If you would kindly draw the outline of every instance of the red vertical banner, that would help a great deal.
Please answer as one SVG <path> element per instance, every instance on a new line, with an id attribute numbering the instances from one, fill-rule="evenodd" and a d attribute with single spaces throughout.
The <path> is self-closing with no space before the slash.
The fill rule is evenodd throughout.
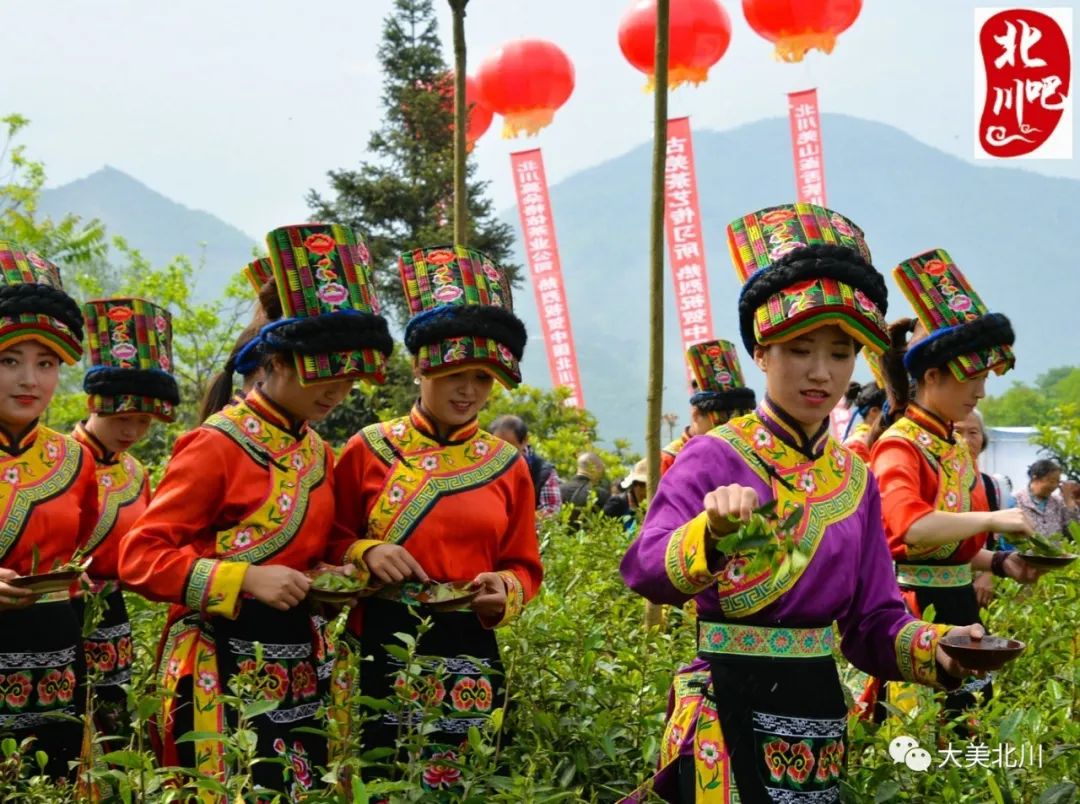
<path id="1" fill-rule="evenodd" d="M 524 238 L 524 244 L 543 332 L 553 386 L 567 388 L 572 392 L 566 403 L 583 409 L 584 400 L 552 215 L 547 182 L 540 149 L 511 153 L 515 190 Z"/>
<path id="2" fill-rule="evenodd" d="M 709 294 L 689 118 L 684 117 L 667 121 L 665 184 L 665 227 L 669 258 L 674 282 L 675 300 L 684 352 L 690 345 L 714 337 Z M 688 380 L 691 375 L 687 366 Z"/>
<path id="3" fill-rule="evenodd" d="M 788 94 L 789 116 L 793 150 L 798 201 L 826 206 L 825 178 L 819 108 L 816 88 Z"/>

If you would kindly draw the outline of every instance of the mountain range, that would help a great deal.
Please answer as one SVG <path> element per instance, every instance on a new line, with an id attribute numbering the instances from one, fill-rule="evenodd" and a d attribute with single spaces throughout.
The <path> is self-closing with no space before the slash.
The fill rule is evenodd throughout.
<path id="1" fill-rule="evenodd" d="M 990 308 L 1009 314 L 1017 331 L 1017 370 L 988 384 L 989 393 L 1003 392 L 1011 379 L 1030 380 L 1053 366 L 1076 363 L 1067 335 L 1080 297 L 1080 230 L 1070 220 L 1080 205 L 1080 181 L 966 162 L 926 145 L 894 127 L 848 116 L 825 114 L 822 123 L 828 205 L 853 219 L 865 232 L 876 266 L 886 274 L 901 260 L 935 247 L 946 248 Z M 640 447 L 644 422 L 647 363 L 649 144 L 645 144 L 551 186 L 552 211 L 561 255 L 586 404 L 599 418 L 604 438 L 626 437 Z M 777 117 L 725 131 L 694 131 L 694 147 L 715 333 L 737 342 L 736 300 L 739 289 L 727 252 L 725 225 L 747 211 L 792 200 L 794 179 L 788 121 Z M 179 253 L 206 260 L 198 295 L 212 295 L 249 259 L 255 244 L 248 236 L 214 216 L 175 203 L 118 170 L 106 167 L 90 176 L 44 193 L 41 210 L 56 216 L 68 212 L 99 219 L 159 265 Z M 670 272 L 666 273 L 665 411 L 689 414 Z M 532 288 L 527 280 L 516 296 L 519 312 L 533 335 L 523 366 L 526 383 L 550 386 Z M 890 318 L 909 314 L 909 307 L 890 279 Z M 749 383 L 760 393 L 764 385 L 745 352 L 741 356 Z M 520 233 L 516 209 L 501 214 Z M 544 154 L 549 166 L 559 156 Z"/>

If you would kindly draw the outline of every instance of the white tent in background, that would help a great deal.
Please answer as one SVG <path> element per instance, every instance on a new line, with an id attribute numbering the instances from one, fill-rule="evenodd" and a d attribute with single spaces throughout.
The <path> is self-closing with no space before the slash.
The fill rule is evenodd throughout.
<path id="1" fill-rule="evenodd" d="M 1035 427 L 987 427 L 988 444 L 979 461 L 981 471 L 992 475 L 999 474 L 1009 478 L 1012 482 L 1014 490 L 1025 487 L 1027 482 L 1027 468 L 1043 455 L 1040 447 L 1031 441 L 1038 434 Z"/>

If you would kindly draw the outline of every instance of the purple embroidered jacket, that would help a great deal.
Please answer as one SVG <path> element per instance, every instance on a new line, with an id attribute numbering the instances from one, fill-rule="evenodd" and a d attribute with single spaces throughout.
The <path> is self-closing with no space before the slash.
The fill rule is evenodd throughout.
<path id="1" fill-rule="evenodd" d="M 630 588 L 656 603 L 680 604 L 693 597 L 700 617 L 761 625 L 807 628 L 839 624 L 842 652 L 861 670 L 882 678 L 937 684 L 936 643 L 948 626 L 933 626 L 913 618 L 902 605 L 883 529 L 879 491 L 864 463 L 830 437 L 826 425 L 813 440 L 766 399 L 757 410 L 688 443 L 661 482 L 638 539 L 631 545 L 621 564 L 621 574 Z M 714 573 L 706 563 L 707 540 L 702 498 L 715 488 L 733 483 L 753 488 L 762 503 L 777 497 L 780 515 L 803 504 L 804 517 L 795 531 L 799 546 L 811 559 L 801 572 L 765 571 L 751 578 L 743 574 L 748 560 L 736 555 Z"/>

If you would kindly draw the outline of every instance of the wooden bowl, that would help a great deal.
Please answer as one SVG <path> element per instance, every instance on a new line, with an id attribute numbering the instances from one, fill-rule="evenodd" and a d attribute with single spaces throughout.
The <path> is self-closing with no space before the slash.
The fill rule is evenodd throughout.
<path id="1" fill-rule="evenodd" d="M 943 637 L 939 643 L 943 650 L 967 669 L 982 671 L 991 671 L 996 670 L 1018 657 L 1026 649 L 1026 644 L 1020 641 L 987 634 L 980 640 L 973 640 L 968 635 Z"/>
<path id="2" fill-rule="evenodd" d="M 68 591 L 74 582 L 82 574 L 77 569 L 18 577 L 6 582 L 10 585 L 26 589 L 39 595 Z"/>
<path id="3" fill-rule="evenodd" d="M 1028 552 L 1019 552 L 1017 556 L 1030 565 L 1041 568 L 1058 568 L 1063 567 L 1073 562 L 1080 556 L 1069 554 L 1053 556 L 1042 555 Z"/>

